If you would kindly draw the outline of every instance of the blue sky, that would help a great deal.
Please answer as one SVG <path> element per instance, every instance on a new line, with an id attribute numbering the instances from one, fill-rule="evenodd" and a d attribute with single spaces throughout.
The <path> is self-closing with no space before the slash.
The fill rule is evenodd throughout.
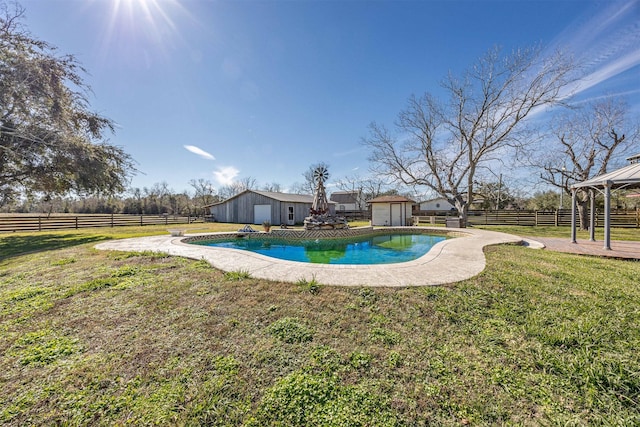
<path id="1" fill-rule="evenodd" d="M 411 94 L 438 93 L 439 83 L 449 72 L 460 73 L 496 44 L 507 50 L 539 44 L 546 49 L 564 48 L 585 64 L 589 79 L 580 90 L 580 99 L 626 93 L 633 114 L 640 115 L 640 0 L 603 1 L 567 0 L 298 1 L 122 0 L 20 0 L 26 11 L 26 24 L 34 35 L 57 46 L 60 52 L 74 54 L 87 70 L 86 82 L 92 86 L 91 108 L 115 121 L 119 127 L 109 141 L 124 148 L 137 161 L 140 174 L 133 178 L 132 186 L 142 188 L 165 180 L 176 191 L 190 190 L 188 180 L 204 178 L 217 187 L 250 175 L 261 184 L 277 182 L 284 188 L 303 180 L 302 173 L 312 164 L 323 161 L 330 165 L 331 181 L 353 175 L 368 176 L 367 153 L 361 142 L 371 121 L 391 125 Z"/>

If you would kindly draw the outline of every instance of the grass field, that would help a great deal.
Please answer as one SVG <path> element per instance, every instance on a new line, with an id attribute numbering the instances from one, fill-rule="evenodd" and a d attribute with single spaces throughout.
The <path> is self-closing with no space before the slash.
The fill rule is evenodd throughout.
<path id="1" fill-rule="evenodd" d="M 96 251 L 91 246 L 104 239 L 166 233 L 166 227 L 129 227 L 68 232 L 0 235 L 0 423 L 8 425 L 88 425 L 351 426 L 478 425 L 640 425 L 640 263 L 563 254 L 511 246 L 487 247 L 487 269 L 475 278 L 449 286 L 401 289 L 328 287 L 312 281 L 289 284 L 254 279 L 241 272 L 223 273 L 202 262 L 154 254 Z M 192 224 L 193 231 L 222 230 L 222 224 Z M 510 228 L 511 232 L 532 235 L 558 232 L 528 228 L 527 234 Z M 614 229 L 612 239 L 624 239 L 628 231 Z M 239 225 L 224 225 L 231 231 Z"/>

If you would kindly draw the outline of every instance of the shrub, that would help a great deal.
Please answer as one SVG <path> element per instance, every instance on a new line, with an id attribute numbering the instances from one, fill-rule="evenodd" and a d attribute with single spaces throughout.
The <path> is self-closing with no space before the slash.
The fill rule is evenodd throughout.
<path id="1" fill-rule="evenodd" d="M 403 424 L 385 400 L 379 396 L 359 386 L 344 386 L 340 384 L 336 376 L 316 375 L 308 373 L 294 372 L 278 381 L 271 389 L 267 390 L 254 417 L 247 422 L 246 426 L 253 427 L 267 425 L 294 426 L 398 426 Z"/>
<path id="2" fill-rule="evenodd" d="M 298 318 L 285 317 L 274 322 L 269 326 L 268 331 L 271 335 L 287 343 L 299 343 L 311 341 L 313 338 L 313 333 L 307 326 L 300 322 Z"/>
<path id="3" fill-rule="evenodd" d="M 224 275 L 225 279 L 229 281 L 240 281 L 242 280 L 251 278 L 251 276 L 249 272 L 245 270 L 239 270 L 237 271 L 225 272 Z"/>
<path id="4" fill-rule="evenodd" d="M 316 281 L 315 276 L 309 281 L 304 278 L 299 279 L 296 284 L 300 290 L 304 292 L 308 292 L 314 295 L 318 294 L 321 289 L 321 285 Z"/>

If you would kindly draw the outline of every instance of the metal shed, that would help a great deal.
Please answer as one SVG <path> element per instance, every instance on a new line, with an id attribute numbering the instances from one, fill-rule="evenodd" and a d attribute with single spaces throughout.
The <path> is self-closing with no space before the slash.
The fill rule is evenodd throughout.
<path id="1" fill-rule="evenodd" d="M 221 222 L 245 224 L 261 224 L 266 221 L 274 225 L 290 225 L 301 224 L 309 214 L 313 201 L 313 196 L 253 190 L 247 190 L 221 202 L 208 206 L 215 222 Z M 335 206 L 330 203 L 329 210 L 335 213 Z"/>

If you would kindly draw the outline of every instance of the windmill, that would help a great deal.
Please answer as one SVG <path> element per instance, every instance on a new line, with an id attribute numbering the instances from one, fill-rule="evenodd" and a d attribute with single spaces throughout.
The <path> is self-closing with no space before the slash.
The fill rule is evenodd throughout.
<path id="1" fill-rule="evenodd" d="M 329 175 L 327 168 L 322 165 L 316 168 L 313 173 L 313 178 L 316 183 L 316 187 L 315 191 L 314 198 L 311 209 L 311 215 L 325 215 L 329 210 L 328 203 L 324 186 L 324 182 L 328 179 Z"/>
<path id="2" fill-rule="evenodd" d="M 325 165 L 319 165 L 313 172 L 313 177 L 316 187 L 313 202 L 310 211 L 310 216 L 306 217 L 304 221 L 305 230 L 322 231 L 327 231 L 348 228 L 348 223 L 344 217 L 339 217 L 330 213 L 329 204 L 325 191 L 324 184 L 330 175 Z"/>

